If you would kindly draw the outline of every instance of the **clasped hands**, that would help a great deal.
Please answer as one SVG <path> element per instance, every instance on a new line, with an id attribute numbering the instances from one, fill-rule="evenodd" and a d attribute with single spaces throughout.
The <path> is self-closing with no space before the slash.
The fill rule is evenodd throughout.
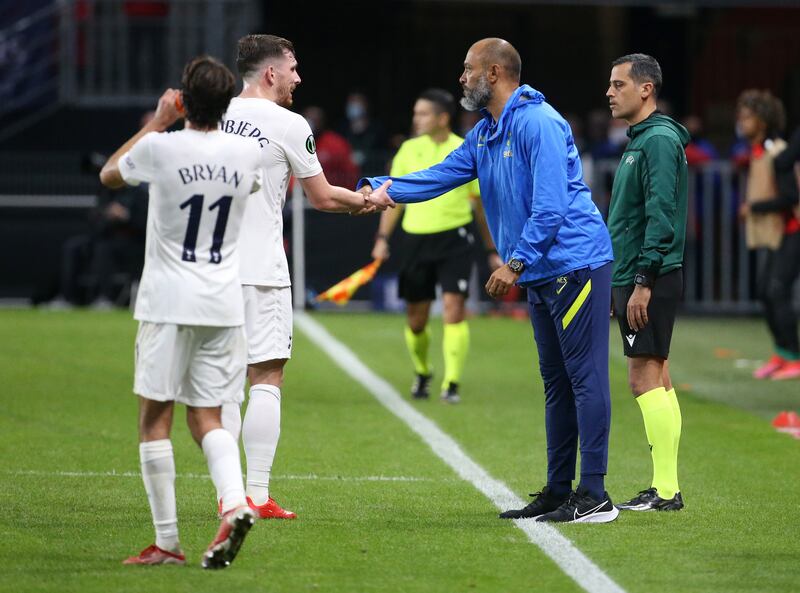
<path id="1" fill-rule="evenodd" d="M 397 206 L 388 194 L 388 189 L 392 184 L 392 180 L 387 180 L 378 188 L 373 190 L 370 185 L 365 185 L 356 191 L 364 196 L 364 205 L 351 211 L 350 214 L 357 216 L 370 214 Z"/>

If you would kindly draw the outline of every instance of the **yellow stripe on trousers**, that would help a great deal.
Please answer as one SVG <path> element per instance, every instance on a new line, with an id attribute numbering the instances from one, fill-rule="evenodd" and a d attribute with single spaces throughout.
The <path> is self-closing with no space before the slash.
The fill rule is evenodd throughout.
<path id="1" fill-rule="evenodd" d="M 591 280 L 590 278 L 566 313 L 562 320 L 562 328 L 565 330 L 575 317 L 590 294 L 592 286 Z"/>

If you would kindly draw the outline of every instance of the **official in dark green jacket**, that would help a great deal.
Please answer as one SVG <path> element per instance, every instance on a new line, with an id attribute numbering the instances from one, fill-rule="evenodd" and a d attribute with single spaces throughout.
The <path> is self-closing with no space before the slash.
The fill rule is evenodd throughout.
<path id="1" fill-rule="evenodd" d="M 628 131 L 630 141 L 623 154 L 614 179 L 608 223 L 615 259 L 612 281 L 612 287 L 632 286 L 636 281 L 636 274 L 643 275 L 647 284 L 653 285 L 658 277 L 682 267 L 687 215 L 687 166 L 684 148 L 690 138 L 688 131 L 668 116 L 655 111 L 642 121 L 631 126 Z"/>
<path id="2" fill-rule="evenodd" d="M 685 128 L 657 110 L 657 99 L 662 83 L 661 69 L 655 58 L 642 54 L 631 54 L 613 61 L 608 93 L 612 117 L 628 122 L 630 142 L 622 156 L 614 181 L 608 223 L 615 258 L 612 281 L 613 308 L 619 322 L 625 355 L 628 359 L 629 384 L 642 412 L 653 461 L 653 478 L 650 486 L 628 501 L 618 506 L 622 511 L 679 510 L 684 506 L 677 475 L 678 447 L 681 429 L 681 412 L 669 373 L 667 360 L 677 308 L 683 289 L 682 267 L 687 213 L 687 163 L 684 148 L 690 137 Z"/>

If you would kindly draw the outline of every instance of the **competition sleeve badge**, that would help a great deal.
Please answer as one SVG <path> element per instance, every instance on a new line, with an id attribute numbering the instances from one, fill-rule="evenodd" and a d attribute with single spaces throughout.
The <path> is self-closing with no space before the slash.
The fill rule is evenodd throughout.
<path id="1" fill-rule="evenodd" d="M 310 154 L 315 154 L 316 150 L 315 140 L 313 136 L 314 135 L 309 135 L 306 140 L 305 145 L 306 150 Z"/>

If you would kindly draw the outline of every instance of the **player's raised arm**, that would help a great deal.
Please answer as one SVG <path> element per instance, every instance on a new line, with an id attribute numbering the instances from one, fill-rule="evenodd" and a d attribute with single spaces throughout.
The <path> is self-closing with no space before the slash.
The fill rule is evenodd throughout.
<path id="1" fill-rule="evenodd" d="M 112 189 L 122 188 L 125 182 L 120 172 L 118 164 L 120 157 L 126 153 L 144 136 L 150 132 L 161 132 L 167 129 L 183 115 L 178 108 L 180 97 L 180 91 L 173 89 L 167 89 L 159 100 L 155 116 L 147 123 L 132 137 L 121 146 L 107 161 L 100 173 L 100 180 L 103 185 Z"/>

